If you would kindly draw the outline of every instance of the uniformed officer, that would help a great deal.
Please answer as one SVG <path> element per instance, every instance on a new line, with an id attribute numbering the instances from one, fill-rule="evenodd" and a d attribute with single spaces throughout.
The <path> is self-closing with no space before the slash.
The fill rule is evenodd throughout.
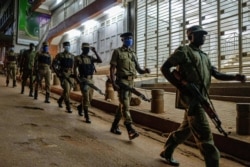
<path id="1" fill-rule="evenodd" d="M 20 73 L 22 73 L 22 79 L 21 94 L 25 93 L 24 92 L 24 88 L 26 84 L 28 77 L 29 79 L 29 86 L 30 90 L 29 95 L 31 98 L 33 95 L 33 78 L 34 62 L 36 54 L 35 47 L 36 46 L 32 43 L 30 43 L 29 48 L 29 49 L 24 51 L 21 60 L 20 69 Z"/>
<path id="2" fill-rule="evenodd" d="M 95 67 L 94 63 L 102 63 L 102 61 L 95 48 L 94 47 L 90 47 L 89 43 L 82 43 L 82 54 L 75 57 L 74 72 L 75 76 L 79 77 L 81 79 L 86 79 L 88 83 L 93 83 L 93 80 L 92 80 L 94 72 L 95 72 Z M 87 123 L 91 123 L 88 113 L 88 108 L 92 99 L 93 93 L 93 89 L 89 87 L 87 83 L 81 83 L 80 85 L 82 96 L 82 100 L 81 104 L 77 107 L 79 116 L 83 116 L 81 111 L 84 110 L 84 115 Z M 89 53 L 90 49 L 93 51 L 96 56 L 96 58 L 89 56 Z"/>
<path id="3" fill-rule="evenodd" d="M 71 52 L 70 54 L 70 42 L 63 42 L 63 45 L 64 51 L 60 53 L 58 53 L 53 61 L 52 65 L 53 69 L 56 73 L 59 78 L 61 83 L 61 87 L 63 88 L 63 92 L 61 96 L 57 101 L 60 108 L 62 108 L 62 104 L 63 100 L 64 100 L 66 107 L 68 113 L 72 113 L 71 107 L 70 104 L 70 92 L 73 86 L 73 78 L 71 78 L 72 74 L 73 74 L 74 56 Z"/>
<path id="4" fill-rule="evenodd" d="M 123 46 L 118 48 L 113 51 L 112 57 L 110 63 L 110 78 L 113 85 L 114 90 L 118 91 L 119 102 L 120 102 L 116 112 L 115 118 L 112 124 L 112 126 L 110 130 L 112 133 L 120 135 L 122 133 L 121 132 L 118 126 L 119 122 L 123 115 L 124 121 L 124 125 L 125 125 L 128 132 L 129 139 L 131 140 L 139 136 L 139 134 L 132 126 L 132 120 L 129 109 L 131 96 L 131 92 L 123 86 L 121 85 L 126 85 L 130 87 L 134 87 L 134 79 L 136 76 L 136 72 L 142 74 L 146 73 L 150 73 L 150 70 L 148 68 L 144 69 L 145 70 L 141 69 L 138 63 L 136 54 L 135 53 L 132 49 L 133 41 L 133 35 L 131 32 L 127 32 L 120 35 L 121 39 L 123 43 Z"/>
<path id="5" fill-rule="evenodd" d="M 231 75 L 223 74 L 217 71 L 215 67 L 212 66 L 210 61 L 208 55 L 201 50 L 201 47 L 204 43 L 207 32 L 200 26 L 193 26 L 187 29 L 187 34 L 190 44 L 186 46 L 182 46 L 178 47 L 175 51 L 167 60 L 162 66 L 161 70 L 166 79 L 180 90 L 182 90 L 181 98 L 181 102 L 186 110 L 183 122 L 177 130 L 173 132 L 169 135 L 164 148 L 160 155 L 163 158 L 165 158 L 168 164 L 174 166 L 179 166 L 179 162 L 173 159 L 172 155 L 176 147 L 181 143 L 182 143 L 192 135 L 195 139 L 197 145 L 205 159 L 206 167 L 219 167 L 219 162 L 220 154 L 218 150 L 214 144 L 213 138 L 206 115 L 204 110 L 197 100 L 193 100 L 193 97 L 185 93 L 188 87 L 188 82 L 196 85 L 203 95 L 203 96 L 207 98 L 206 92 L 209 88 L 211 81 L 211 75 L 217 79 L 222 80 L 236 80 L 244 82 L 245 80 L 245 76 L 239 74 L 235 75 Z M 170 71 L 174 66 L 178 66 L 178 70 L 181 75 L 182 80 L 176 79 Z M 187 83 L 185 85 L 182 83 Z"/>
<path id="6" fill-rule="evenodd" d="M 16 87 L 16 79 L 17 67 L 18 53 L 17 55 L 14 51 L 14 45 L 11 45 L 9 49 L 10 50 L 6 52 L 6 56 L 4 62 L 4 69 L 5 67 L 7 71 L 6 82 L 6 86 L 10 85 L 9 84 L 9 80 L 11 75 L 13 79 L 13 87 Z"/>
<path id="7" fill-rule="evenodd" d="M 51 64 L 51 56 L 49 53 L 49 49 L 48 42 L 43 42 L 41 52 L 39 52 L 36 54 L 35 61 L 35 65 L 36 79 L 35 86 L 34 99 L 37 99 L 38 95 L 38 89 L 42 82 L 43 78 L 45 79 L 45 92 L 46 90 L 45 99 L 45 103 L 50 103 L 49 99 L 50 95 L 50 88 L 51 72 L 51 68 L 50 70 Z"/>

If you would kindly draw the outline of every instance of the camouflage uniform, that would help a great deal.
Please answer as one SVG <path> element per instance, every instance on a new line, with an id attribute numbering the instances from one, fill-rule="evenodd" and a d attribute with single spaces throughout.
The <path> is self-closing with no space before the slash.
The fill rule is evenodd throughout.
<path id="1" fill-rule="evenodd" d="M 93 74 L 95 70 L 94 64 L 94 60 L 96 60 L 91 57 L 93 56 L 83 55 L 79 55 L 75 57 L 75 67 L 78 68 L 80 74 L 79 78 L 82 79 L 80 78 L 88 79 L 86 80 L 90 83 L 93 83 Z M 80 84 L 81 91 L 83 96 L 82 101 L 83 107 L 87 107 L 90 106 L 90 103 L 92 99 L 93 95 L 93 89 L 86 84 Z"/>
<path id="2" fill-rule="evenodd" d="M 180 96 L 182 105 L 188 110 L 185 113 L 184 120 L 178 129 L 170 134 L 165 145 L 165 149 L 173 147 L 171 151 L 164 153 L 167 154 L 171 153 L 174 148 L 178 146 L 178 144 L 182 143 L 186 140 L 192 135 L 194 136 L 196 143 L 200 150 L 203 155 L 204 155 L 207 166 L 212 166 L 209 163 L 214 165 L 214 167 L 219 164 L 219 160 L 220 154 L 213 141 L 213 137 L 211 131 L 207 118 L 205 111 L 197 101 L 193 101 L 192 97 L 181 94 Z M 201 90 L 201 86 L 200 82 L 199 77 L 196 72 L 196 70 L 192 64 L 192 62 L 188 56 L 188 54 L 193 56 L 197 63 L 196 63 L 199 71 L 202 76 L 202 79 L 206 88 L 208 89 L 211 81 L 211 76 L 210 72 L 212 67 L 209 59 L 207 55 L 198 48 L 190 44 L 190 46 L 180 47 L 176 50 L 168 60 L 170 62 L 173 64 L 182 64 L 179 69 L 184 79 L 195 84 Z M 206 97 L 205 91 L 202 91 L 202 94 Z"/>
<path id="3" fill-rule="evenodd" d="M 35 66 L 37 74 L 36 75 L 36 81 L 35 88 L 34 99 L 37 99 L 38 93 L 38 88 L 42 83 L 43 77 L 45 80 L 45 90 L 46 92 L 45 97 L 45 101 L 46 103 L 50 103 L 49 99 L 50 95 L 50 91 L 51 71 L 50 67 L 51 65 L 51 56 L 49 53 L 49 52 L 42 51 L 42 52 L 37 53 L 35 60 Z M 48 46 L 46 42 L 45 44 L 44 42 L 43 47 Z"/>
<path id="4" fill-rule="evenodd" d="M 17 66 L 18 54 L 17 54 L 13 52 L 15 51 L 11 50 L 6 53 L 5 62 L 4 64 L 7 69 L 6 84 L 7 87 L 9 83 L 9 81 L 10 75 L 13 79 L 13 87 L 17 86 L 16 85 L 16 80 Z"/>
<path id="5" fill-rule="evenodd" d="M 20 66 L 20 70 L 22 74 L 22 83 L 21 94 L 25 93 L 24 92 L 24 88 L 26 84 L 28 77 L 29 79 L 29 87 L 30 89 L 29 96 L 33 97 L 33 72 L 34 64 L 36 53 L 36 51 L 29 49 L 30 50 L 25 50 L 22 56 L 22 58 Z M 34 47 L 34 44 L 30 44 L 30 47 Z"/>
<path id="6" fill-rule="evenodd" d="M 70 92 L 73 86 L 73 84 L 74 80 L 70 77 L 73 73 L 74 56 L 72 53 L 64 51 L 56 55 L 55 59 L 53 61 L 52 67 L 54 64 L 58 64 L 59 66 L 58 73 L 61 85 L 62 89 L 63 87 L 63 92 L 61 96 L 58 100 L 58 103 L 59 107 L 62 107 L 62 104 L 63 100 L 64 100 L 68 113 L 72 113 L 70 103 Z"/>
<path id="7" fill-rule="evenodd" d="M 132 121 L 133 123 L 129 109 L 131 96 L 131 91 L 129 91 L 126 87 L 130 87 L 134 87 L 134 79 L 136 76 L 137 71 L 139 74 L 150 73 L 150 70 L 146 68 L 146 69 L 142 70 L 139 65 L 137 59 L 137 57 L 135 53 L 131 48 L 133 41 L 132 36 L 134 35 L 130 32 L 126 32 L 128 33 L 124 33 L 119 37 L 121 37 L 123 42 L 123 46 L 119 48 L 114 50 L 112 56 L 110 63 L 111 67 L 110 68 L 110 76 L 114 89 L 118 91 L 119 102 L 120 102 L 116 112 L 115 118 L 112 124 L 111 130 L 110 130 L 112 133 L 120 135 L 122 133 L 121 132 L 118 127 L 119 122 L 122 117 L 124 118 L 124 123 L 128 132 L 129 139 L 131 140 L 139 136 L 138 132 L 136 132 L 136 130 L 132 128 Z M 125 88 L 124 85 L 126 86 Z"/>
<path id="8" fill-rule="evenodd" d="M 74 70 L 74 74 L 81 80 L 87 80 L 88 83 L 93 84 L 93 75 L 95 71 L 95 68 L 94 63 L 101 63 L 102 61 L 101 59 L 95 50 L 95 48 L 93 47 L 90 47 L 89 43 L 82 43 L 82 54 L 75 57 Z M 85 82 L 81 82 L 80 85 L 82 96 L 82 103 L 77 107 L 79 116 L 82 116 L 82 110 L 84 110 L 84 114 L 87 123 L 91 123 L 88 113 L 88 108 L 92 99 L 93 95 L 93 88 L 89 87 L 89 85 Z M 88 55 L 90 48 L 92 49 L 92 50 L 95 54 L 97 58 L 93 58 L 93 57 Z M 78 77 L 78 73 L 79 71 L 79 75 Z"/>
<path id="9" fill-rule="evenodd" d="M 174 150 L 178 145 L 186 140 L 192 135 L 201 153 L 204 157 L 206 165 L 206 167 L 219 167 L 219 162 L 220 154 L 218 150 L 214 144 L 213 137 L 209 124 L 207 119 L 206 112 L 199 102 L 196 98 L 188 94 L 188 84 L 190 83 L 194 84 L 199 90 L 202 95 L 206 98 L 208 98 L 207 91 L 209 88 L 211 81 L 211 75 L 217 79 L 222 80 L 238 80 L 243 82 L 245 80 L 245 76 L 239 74 L 235 75 L 230 75 L 221 73 L 217 71 L 215 67 L 212 66 L 208 55 L 201 50 L 200 46 L 204 44 L 206 32 L 202 27 L 198 26 L 193 26 L 187 29 L 187 33 L 190 44 L 187 46 L 181 46 L 175 50 L 175 51 L 167 60 L 163 65 L 161 69 L 163 74 L 168 80 L 171 83 L 177 87 L 181 92 L 180 96 L 180 101 L 183 107 L 186 110 L 183 121 L 178 129 L 170 134 L 165 144 L 164 150 L 161 153 L 161 157 L 165 158 L 168 164 L 175 166 L 179 166 L 179 162 L 175 161 L 172 157 Z M 179 72 L 181 76 L 181 79 L 176 79 L 171 72 L 171 68 L 175 66 L 178 67 Z M 186 82 L 187 84 L 182 84 Z M 179 101 L 177 97 L 177 102 Z"/>
<path id="10" fill-rule="evenodd" d="M 134 59 L 138 59 L 137 58 L 134 51 L 128 48 L 122 47 L 114 50 L 110 64 L 112 64 L 116 66 L 117 67 L 117 71 L 116 76 L 117 77 L 116 82 L 118 85 L 122 83 L 131 87 L 134 87 L 134 79 L 136 76 L 136 70 L 135 66 Z M 116 113 L 115 119 L 120 120 L 122 116 L 125 118 L 124 124 L 131 124 L 132 120 L 129 109 L 131 96 L 131 92 L 127 90 L 123 89 L 121 88 L 118 92 L 119 101 L 120 103 Z"/>

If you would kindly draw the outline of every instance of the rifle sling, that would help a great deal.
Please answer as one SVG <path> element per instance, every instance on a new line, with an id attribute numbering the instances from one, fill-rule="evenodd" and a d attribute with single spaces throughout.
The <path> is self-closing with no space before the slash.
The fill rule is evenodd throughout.
<path id="1" fill-rule="evenodd" d="M 196 66 L 195 62 L 194 57 L 193 57 L 188 53 L 187 49 L 191 50 L 190 49 L 189 46 L 185 46 L 187 56 L 189 57 L 192 62 L 192 63 L 195 68 L 198 75 L 199 79 L 201 82 L 202 89 L 204 89 L 204 90 L 213 108 L 214 108 L 212 103 L 211 102 L 211 100 L 207 90 L 205 86 L 200 73 L 197 66 Z"/>

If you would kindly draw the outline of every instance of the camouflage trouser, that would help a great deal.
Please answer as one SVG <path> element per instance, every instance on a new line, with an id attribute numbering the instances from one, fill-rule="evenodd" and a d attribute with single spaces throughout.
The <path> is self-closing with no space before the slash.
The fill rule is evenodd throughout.
<path id="1" fill-rule="evenodd" d="M 119 101 L 119 105 L 116 111 L 115 119 L 119 120 L 123 117 L 124 118 L 124 122 L 125 124 L 129 124 L 133 122 L 132 121 L 131 115 L 129 109 L 131 96 L 131 92 L 127 90 L 120 87 L 120 90 L 118 92 Z M 121 79 L 121 80 L 116 81 L 118 85 L 121 83 L 125 84 L 131 87 L 132 86 L 134 86 L 134 84 L 133 80 L 130 81 Z"/>
<path id="2" fill-rule="evenodd" d="M 50 84 L 51 78 L 51 71 L 49 67 L 46 67 L 39 69 L 37 76 L 40 76 L 37 78 L 36 79 L 35 91 L 38 91 L 39 84 L 40 86 L 44 77 L 45 80 L 45 89 L 46 93 L 50 93 L 50 88 L 51 82 Z"/>
<path id="3" fill-rule="evenodd" d="M 16 79 L 17 65 L 13 63 L 9 64 L 8 64 L 7 68 L 7 72 L 6 81 L 10 81 L 9 80 L 11 76 L 12 78 L 15 83 Z"/>
<path id="4" fill-rule="evenodd" d="M 194 138 L 197 145 L 200 150 L 201 153 L 204 157 L 206 165 L 206 167 L 217 167 L 219 166 L 219 162 L 220 154 L 213 141 L 213 137 L 210 128 L 205 111 L 204 110 L 200 105 L 196 105 L 196 106 L 192 108 L 192 113 L 195 113 L 191 116 L 189 116 L 187 112 L 185 112 L 185 116 L 183 121 L 179 128 L 175 131 L 171 133 L 166 143 L 168 143 L 168 147 L 172 145 L 178 144 L 182 143 L 192 135 L 193 135 Z"/>
<path id="5" fill-rule="evenodd" d="M 63 92 L 61 98 L 65 100 L 64 101 L 67 107 L 70 107 L 68 106 L 70 102 L 70 92 L 73 86 L 72 83 L 73 83 L 73 79 L 69 78 L 68 79 L 64 78 L 62 78 L 60 79 L 62 90 L 63 88 Z"/>
<path id="6" fill-rule="evenodd" d="M 85 107 L 89 107 L 90 105 L 90 103 L 92 99 L 94 90 L 86 84 L 83 83 L 81 84 L 80 85 L 82 96 L 82 105 L 83 109 Z M 91 83 L 92 83 L 94 82 L 90 79 L 87 80 Z"/>

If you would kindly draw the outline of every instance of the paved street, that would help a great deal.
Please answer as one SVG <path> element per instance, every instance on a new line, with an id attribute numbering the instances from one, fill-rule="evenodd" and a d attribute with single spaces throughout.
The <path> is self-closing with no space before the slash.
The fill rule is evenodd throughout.
<path id="1" fill-rule="evenodd" d="M 113 135 L 109 131 L 113 116 L 95 108 L 90 108 L 91 124 L 87 124 L 83 121 L 83 117 L 78 116 L 75 107 L 73 113 L 69 114 L 65 112 L 65 108 L 59 109 L 56 102 L 58 95 L 52 94 L 51 104 L 44 103 L 44 95 L 40 93 L 38 100 L 34 100 L 32 97 L 28 97 L 28 87 L 26 87 L 26 91 L 24 95 L 20 94 L 20 84 L 17 88 L 6 87 L 4 78 L 1 75 L 0 80 L 0 134 L 0 166 L 3 167 L 100 167 L 159 167 L 168 166 L 159 156 L 166 138 L 147 130 L 144 127 L 136 126 L 141 136 L 133 141 L 129 141 L 124 125 L 121 128 L 124 133 L 120 136 Z M 200 167 L 204 166 L 204 162 L 198 150 L 185 145 L 180 145 L 176 150 L 174 155 L 180 162 L 182 167 Z M 238 163 L 221 157 L 221 167 L 240 167 L 244 165 Z M 78 105 L 74 101 L 73 106 Z"/>

